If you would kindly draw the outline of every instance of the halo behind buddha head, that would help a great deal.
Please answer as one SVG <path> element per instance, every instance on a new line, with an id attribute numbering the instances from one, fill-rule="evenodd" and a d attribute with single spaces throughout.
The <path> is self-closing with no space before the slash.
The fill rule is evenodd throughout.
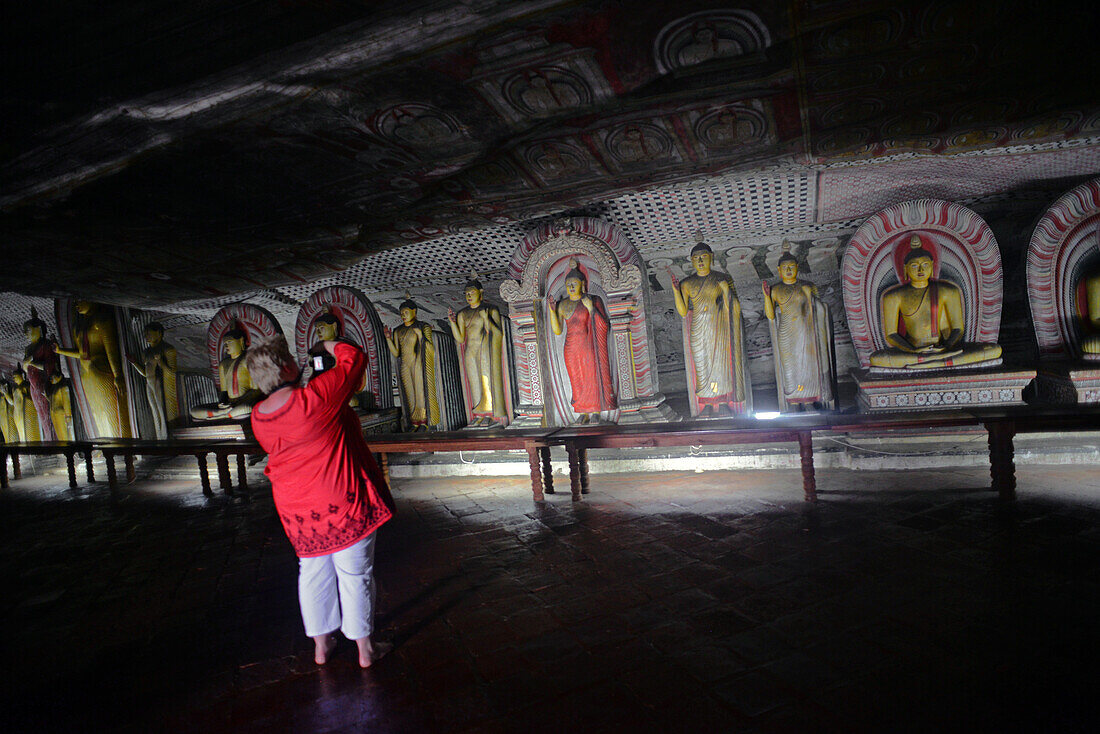
<path id="1" fill-rule="evenodd" d="M 781 265 L 786 262 L 790 262 L 796 265 L 798 264 L 797 258 L 791 253 L 791 243 L 787 240 L 783 240 L 782 247 L 783 253 L 777 261 L 777 265 Z"/>

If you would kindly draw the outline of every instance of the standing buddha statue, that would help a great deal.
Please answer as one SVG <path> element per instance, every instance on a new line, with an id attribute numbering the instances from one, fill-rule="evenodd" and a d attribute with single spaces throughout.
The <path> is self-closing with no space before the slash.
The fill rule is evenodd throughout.
<path id="1" fill-rule="evenodd" d="M 694 377 L 694 395 L 699 417 L 714 417 L 731 414 L 736 404 L 745 402 L 748 397 L 748 379 L 744 367 L 741 307 L 730 275 L 713 270 L 713 251 L 699 235 L 699 243 L 690 251 L 690 260 L 696 272 L 679 284 L 671 273 L 675 308 L 681 317 L 688 320 L 687 337 L 688 369 Z"/>
<path id="2" fill-rule="evenodd" d="M 566 334 L 562 353 L 572 392 L 571 403 L 579 424 L 598 422 L 600 412 L 617 408 L 617 400 L 610 368 L 608 345 L 610 318 L 601 297 L 587 292 L 587 279 L 574 258 L 565 279 L 566 297 L 554 304 L 551 296 L 547 297 L 548 312 L 552 329 L 555 335 Z"/>
<path id="3" fill-rule="evenodd" d="M 813 407 L 814 402 L 828 408 L 835 407 L 835 361 L 833 357 L 831 318 L 828 307 L 820 300 L 816 286 L 811 282 L 798 278 L 799 268 L 797 260 L 790 252 L 790 243 L 783 242 L 784 253 L 777 262 L 780 282 L 773 285 L 763 280 L 764 308 L 771 332 L 779 401 L 781 409 Z"/>
<path id="4" fill-rule="evenodd" d="M 112 313 L 106 308 L 85 300 L 75 302 L 75 317 L 72 324 L 72 336 L 76 349 L 61 348 L 55 343 L 53 347 L 57 354 L 77 360 L 79 366 L 80 384 L 91 413 L 84 421 L 91 438 L 129 438 L 131 433 L 126 385 L 124 379 L 118 335 Z"/>
<path id="5" fill-rule="evenodd" d="M 398 308 L 403 323 L 394 329 L 384 328 L 387 346 L 397 361 L 403 409 L 407 422 L 413 431 L 426 431 L 431 426 L 438 426 L 441 421 L 436 384 L 435 348 L 430 325 L 417 320 L 418 307 L 407 291 L 405 299 Z"/>
<path id="6" fill-rule="evenodd" d="M 32 306 L 31 317 L 22 325 L 27 342 L 22 363 L 30 395 L 35 404 L 36 413 L 43 418 L 49 415 L 49 402 L 47 394 L 53 376 L 61 371 L 59 358 L 46 334 L 46 324 L 38 317 L 37 310 Z M 48 421 L 43 421 L 41 428 L 42 437 L 47 441 L 55 438 L 52 426 Z"/>
<path id="7" fill-rule="evenodd" d="M 144 326 L 144 335 L 147 345 L 140 362 L 132 357 L 128 356 L 130 363 L 146 382 L 146 397 L 152 414 L 156 436 L 160 440 L 168 439 L 168 425 L 178 418 L 179 412 L 177 397 L 177 369 L 178 357 L 176 348 L 164 340 L 164 327 L 158 322 L 150 322 Z"/>
<path id="8" fill-rule="evenodd" d="M 63 441 L 75 441 L 75 432 L 73 422 L 72 403 L 68 380 L 58 371 L 52 375 L 51 382 L 48 389 L 49 407 L 49 414 L 53 430 L 58 440 Z"/>
<path id="9" fill-rule="evenodd" d="M 21 367 L 17 367 L 12 376 L 14 386 L 11 398 L 13 412 L 20 441 L 38 441 L 42 440 L 36 405 L 31 395 L 29 384 Z"/>
<path id="10" fill-rule="evenodd" d="M 20 434 L 15 420 L 13 388 L 11 382 L 5 379 L 0 379 L 0 430 L 3 434 L 4 441 L 10 443 L 20 441 Z"/>
<path id="11" fill-rule="evenodd" d="M 505 387 L 503 367 L 503 332 L 500 311 L 483 300 L 483 286 L 473 273 L 464 290 L 465 299 L 468 305 L 457 313 L 449 308 L 448 317 L 452 334 L 460 349 L 462 374 L 466 388 L 472 426 L 487 426 L 506 421 Z"/>

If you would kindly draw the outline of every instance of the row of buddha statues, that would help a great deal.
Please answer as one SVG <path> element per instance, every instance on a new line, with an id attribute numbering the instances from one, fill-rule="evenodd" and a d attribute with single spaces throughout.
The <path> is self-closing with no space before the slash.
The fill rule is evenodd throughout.
<path id="1" fill-rule="evenodd" d="M 372 304 L 354 289 L 335 286 L 318 290 L 301 308 L 294 338 L 301 358 L 319 341 L 347 337 L 367 350 L 370 365 L 352 405 L 362 413 L 393 407 L 396 386 L 405 430 L 583 424 L 677 419 L 657 387 L 643 262 L 631 243 L 611 224 L 592 218 L 578 218 L 532 230 L 517 247 L 501 290 L 505 308 L 490 304 L 475 273 L 464 287 L 465 308 L 447 313 L 448 335 L 420 318 L 418 305 L 408 293 L 397 309 L 400 324 L 384 326 Z M 1100 402 L 1100 248 L 1087 224 L 1100 214 L 1099 178 L 1059 198 L 1037 226 L 1028 254 L 1028 293 L 1040 353 L 1069 366 L 1005 365 L 998 340 L 1002 291 L 999 248 L 987 224 L 974 212 L 945 200 L 920 200 L 894 205 L 869 218 L 852 236 L 843 254 L 841 282 L 847 327 L 860 369 L 853 371 L 860 407 L 867 410 L 919 410 L 953 405 L 1018 403 L 1036 375 L 1082 402 Z M 48 440 L 74 437 L 77 412 L 85 435 L 129 437 L 132 427 L 125 362 L 142 379 L 156 437 L 163 438 L 180 422 L 243 421 L 262 395 L 252 384 L 244 361 L 250 340 L 282 332 L 273 315 L 250 303 L 226 306 L 211 321 L 207 342 L 218 388 L 217 401 L 188 407 L 181 418 L 177 386 L 177 354 L 157 322 L 144 325 L 145 350 L 137 357 L 120 348 L 119 324 L 111 308 L 76 299 L 57 313 L 68 347 L 51 338 L 35 310 L 24 326 L 26 353 L 8 380 L 0 380 L 0 430 L 8 440 Z M 688 256 L 693 274 L 680 280 L 668 269 L 673 305 L 683 324 L 683 355 L 691 416 L 704 419 L 751 413 L 753 393 L 748 367 L 744 314 L 732 276 L 715 268 L 715 252 L 701 238 Z M 774 269 L 779 278 L 759 282 L 769 332 L 780 411 L 837 409 L 837 380 L 833 318 L 815 283 L 800 274 L 800 261 L 786 243 Z M 72 383 L 62 374 L 60 357 L 68 358 Z"/>

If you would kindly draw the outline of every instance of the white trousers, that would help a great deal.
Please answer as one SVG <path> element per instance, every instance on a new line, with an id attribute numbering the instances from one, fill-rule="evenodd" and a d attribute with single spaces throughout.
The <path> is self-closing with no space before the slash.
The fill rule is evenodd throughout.
<path id="1" fill-rule="evenodd" d="M 328 555 L 299 559 L 299 600 L 306 634 L 311 637 L 324 635 L 340 629 L 348 639 L 355 640 L 370 636 L 373 631 L 373 616 L 376 592 L 373 576 L 373 567 L 376 532 L 347 548 Z"/>

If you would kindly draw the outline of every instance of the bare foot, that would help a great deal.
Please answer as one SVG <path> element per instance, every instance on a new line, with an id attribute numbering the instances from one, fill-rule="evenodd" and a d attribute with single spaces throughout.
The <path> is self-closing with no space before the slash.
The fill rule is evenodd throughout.
<path id="1" fill-rule="evenodd" d="M 393 649 L 392 643 L 384 642 L 372 642 L 370 637 L 355 640 L 357 645 L 359 654 L 359 663 L 362 669 L 369 668 L 371 665 Z"/>
<path id="2" fill-rule="evenodd" d="M 313 638 L 315 642 L 315 662 L 319 665 L 324 665 L 328 660 L 337 645 L 337 640 L 334 634 L 328 634 L 319 636 Z"/>

